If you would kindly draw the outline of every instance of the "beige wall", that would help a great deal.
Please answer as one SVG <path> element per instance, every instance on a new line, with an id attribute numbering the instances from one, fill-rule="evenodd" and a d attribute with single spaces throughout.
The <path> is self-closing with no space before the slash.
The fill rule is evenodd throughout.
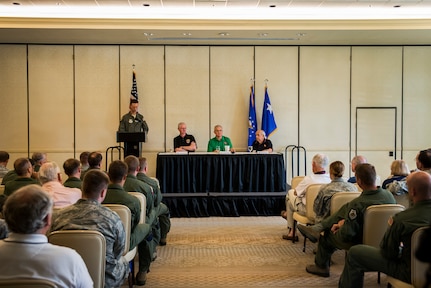
<path id="1" fill-rule="evenodd" d="M 260 127 L 265 79 L 268 79 L 268 90 L 278 127 L 277 132 L 271 137 L 276 151 L 283 152 L 288 144 L 299 144 L 307 149 L 308 163 L 316 152 L 327 153 L 331 160 L 341 160 L 347 165 L 356 150 L 366 155 L 376 166 L 382 178 L 387 177 L 392 159 L 388 154 L 394 144 L 394 120 L 387 111 L 361 110 L 358 121 L 356 107 L 397 107 L 397 128 L 396 132 L 397 158 L 405 158 L 411 168 L 415 168 L 413 159 L 418 150 L 431 146 L 427 119 L 430 103 L 431 48 L 426 46 L 416 47 L 387 46 L 383 47 L 343 46 L 179 46 L 79 45 L 0 45 L 0 98 L 2 109 L 0 116 L 0 149 L 9 151 L 12 157 L 9 169 L 16 158 L 40 150 L 48 153 L 48 158 L 61 164 L 67 157 L 78 157 L 83 150 L 98 150 L 104 153 L 107 147 L 117 145 L 115 135 L 121 115 L 127 112 L 129 100 L 133 63 L 136 71 L 141 112 L 150 126 L 147 143 L 143 145 L 144 155 L 149 159 L 151 174 L 155 174 L 157 152 L 172 150 L 172 138 L 177 135 L 177 122 L 187 122 L 189 132 L 196 137 L 199 151 L 205 151 L 215 123 L 223 125 L 225 135 L 229 136 L 238 150 L 246 151 L 250 78 L 255 81 L 257 119 Z"/>

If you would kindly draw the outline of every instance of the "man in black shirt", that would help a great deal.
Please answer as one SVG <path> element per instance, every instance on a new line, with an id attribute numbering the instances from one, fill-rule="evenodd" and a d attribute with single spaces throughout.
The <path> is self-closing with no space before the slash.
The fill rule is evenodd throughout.
<path id="1" fill-rule="evenodd" d="M 183 151 L 194 152 L 197 148 L 196 142 L 194 136 L 186 133 L 187 127 L 185 123 L 181 121 L 178 125 L 178 129 L 180 134 L 176 137 L 174 139 L 174 148 L 175 152 L 181 152 Z"/>

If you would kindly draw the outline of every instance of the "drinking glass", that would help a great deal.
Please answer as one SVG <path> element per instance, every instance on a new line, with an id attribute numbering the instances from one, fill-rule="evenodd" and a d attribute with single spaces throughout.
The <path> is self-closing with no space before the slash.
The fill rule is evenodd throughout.
<path id="1" fill-rule="evenodd" d="M 253 146 L 248 146 L 248 152 L 252 152 L 253 150 Z"/>

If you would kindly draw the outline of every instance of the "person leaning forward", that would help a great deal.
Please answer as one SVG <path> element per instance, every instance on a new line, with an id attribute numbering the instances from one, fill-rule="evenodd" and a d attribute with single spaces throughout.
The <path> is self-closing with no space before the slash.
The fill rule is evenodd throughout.
<path id="1" fill-rule="evenodd" d="M 409 188 L 409 197 L 413 200 L 414 206 L 391 217 L 388 222 L 389 227 L 382 240 L 379 248 L 366 245 L 357 245 L 351 248 L 348 252 L 344 269 L 339 282 L 339 287 L 348 287 L 350 288 L 363 287 L 364 276 L 364 272 L 373 271 L 379 271 L 405 282 L 411 283 L 411 240 L 413 232 L 417 229 L 431 224 L 431 176 L 425 172 L 422 171 L 413 173 L 407 177 L 407 184 Z"/>
<path id="2" fill-rule="evenodd" d="M 388 191 L 376 186 L 376 172 L 374 166 L 366 163 L 357 165 L 355 173 L 358 185 L 363 189 L 361 195 L 344 205 L 334 214 L 324 219 L 318 224 L 310 226 L 305 226 L 298 223 L 298 230 L 306 237 L 315 243 L 319 239 L 315 261 L 315 265 L 307 265 L 306 270 L 309 273 L 324 277 L 330 277 L 329 267 L 332 254 L 338 249 L 343 249 L 348 250 L 351 246 L 362 243 L 363 227 L 363 218 L 366 208 L 372 205 L 387 204 L 395 204 L 396 202 L 392 194 Z M 322 237 L 320 232 L 324 232 Z"/>

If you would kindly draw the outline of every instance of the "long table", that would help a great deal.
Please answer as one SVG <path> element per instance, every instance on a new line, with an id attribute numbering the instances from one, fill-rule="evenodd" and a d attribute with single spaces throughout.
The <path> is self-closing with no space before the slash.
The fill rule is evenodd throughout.
<path id="1" fill-rule="evenodd" d="M 260 154 L 239 152 L 235 153 L 208 153 L 196 152 L 187 154 L 177 153 L 159 153 L 157 157 L 157 165 L 156 176 L 159 180 L 165 203 L 169 206 L 172 216 L 190 217 L 219 216 L 264 215 L 277 215 L 283 207 L 286 190 L 285 171 L 283 156 L 279 153 Z"/>

